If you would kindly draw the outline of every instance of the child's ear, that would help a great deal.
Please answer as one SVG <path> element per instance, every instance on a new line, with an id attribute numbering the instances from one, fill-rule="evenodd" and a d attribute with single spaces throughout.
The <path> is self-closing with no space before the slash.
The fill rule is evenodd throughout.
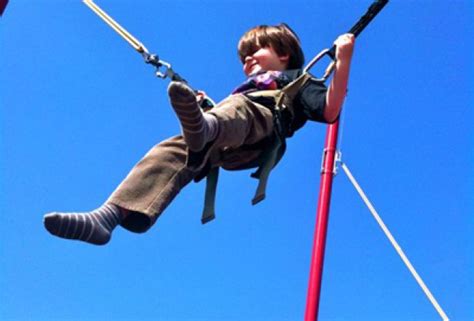
<path id="1" fill-rule="evenodd" d="M 289 61 L 290 55 L 288 54 L 284 54 L 286 55 L 279 56 L 280 61 L 285 62 L 285 63 Z"/>

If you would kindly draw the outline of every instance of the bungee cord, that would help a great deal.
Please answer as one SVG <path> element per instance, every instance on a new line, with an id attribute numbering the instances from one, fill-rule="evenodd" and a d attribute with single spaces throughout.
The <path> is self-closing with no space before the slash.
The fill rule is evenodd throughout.
<path id="1" fill-rule="evenodd" d="M 163 79 L 168 78 L 174 81 L 179 81 L 187 83 L 187 81 L 174 71 L 170 63 L 159 59 L 158 55 L 154 54 L 150 54 L 147 48 L 124 28 L 118 23 L 96 4 L 91 0 L 83 0 L 83 3 L 86 5 L 125 40 L 139 53 L 142 55 L 146 63 L 156 67 L 156 76 Z M 205 96 L 202 104 L 204 108 L 213 106 L 214 102 L 207 96 Z"/>
<path id="2" fill-rule="evenodd" d="M 140 53 L 145 53 L 143 52 L 149 53 L 145 46 L 134 37 L 113 19 L 97 5 L 91 0 L 83 0 L 84 5 L 85 4 L 92 10 L 101 18 L 123 38 L 136 50 Z"/>
<path id="3" fill-rule="evenodd" d="M 83 0 L 83 3 L 86 5 L 125 40 L 139 53 L 142 55 L 146 63 L 153 65 L 156 69 L 155 73 L 157 77 L 164 79 L 168 78 L 173 81 L 183 82 L 189 85 L 186 80 L 174 71 L 170 63 L 160 59 L 158 55 L 149 53 L 148 49 L 137 39 L 132 35 L 96 4 L 91 0 Z M 205 109 L 210 108 L 216 105 L 215 101 L 205 93 L 193 89 L 196 94 L 203 98 L 199 100 L 200 106 Z"/>

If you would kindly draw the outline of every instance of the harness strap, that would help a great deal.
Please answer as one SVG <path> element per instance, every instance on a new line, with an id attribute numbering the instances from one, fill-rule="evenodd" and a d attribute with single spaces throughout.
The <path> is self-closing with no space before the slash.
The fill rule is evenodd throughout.
<path id="1" fill-rule="evenodd" d="M 269 175 L 271 171 L 278 161 L 278 154 L 284 143 L 281 139 L 279 135 L 275 135 L 275 139 L 272 145 L 264 151 L 262 164 L 259 167 L 257 171 L 251 174 L 251 177 L 258 178 L 259 182 L 253 199 L 252 200 L 252 205 L 254 205 L 265 199 L 266 195 L 266 189 Z"/>
<path id="2" fill-rule="evenodd" d="M 206 185 L 205 196 L 204 207 L 201 220 L 201 224 L 205 224 L 211 221 L 215 218 L 215 203 L 216 189 L 218 180 L 219 170 L 219 166 L 211 169 L 206 178 Z"/>

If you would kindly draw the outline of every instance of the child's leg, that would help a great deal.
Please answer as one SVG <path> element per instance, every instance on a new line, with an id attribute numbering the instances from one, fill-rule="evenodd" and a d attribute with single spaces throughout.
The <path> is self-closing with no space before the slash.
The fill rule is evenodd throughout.
<path id="1" fill-rule="evenodd" d="M 211 109 L 208 113 L 215 116 L 218 121 L 219 129 L 215 144 L 220 147 L 236 149 L 244 145 L 252 145 L 273 134 L 273 118 L 271 110 L 259 104 L 252 101 L 248 98 L 242 95 L 233 95 L 220 102 L 216 107 Z"/>
<path id="2" fill-rule="evenodd" d="M 184 139 L 190 150 L 197 152 L 203 149 L 206 143 L 213 140 L 217 136 L 218 126 L 217 119 L 212 115 L 203 112 L 197 102 L 196 97 L 192 89 L 182 82 L 171 82 L 168 88 L 168 92 L 172 106 L 174 109 L 178 117 L 181 124 Z"/>
<path id="3" fill-rule="evenodd" d="M 52 213 L 44 216 L 44 223 L 47 230 L 54 235 L 64 238 L 81 240 L 90 243 L 99 245 L 106 244 L 110 239 L 112 231 L 119 224 L 130 231 L 142 233 L 149 229 L 164 210 L 184 186 L 188 184 L 197 173 L 186 167 L 186 160 L 187 154 L 186 145 L 182 137 L 178 136 L 167 140 L 153 147 L 134 168 L 114 192 L 103 206 L 94 211 L 86 213 Z"/>
<path id="4" fill-rule="evenodd" d="M 118 206 L 111 204 L 104 204 L 103 206 L 91 212 L 83 213 L 53 213 L 45 215 L 44 220 L 44 224 L 47 230 L 54 235 L 68 239 L 75 239 L 98 245 L 104 245 L 110 240 L 112 230 L 124 219 L 124 214 Z"/>
<path id="5" fill-rule="evenodd" d="M 181 136 L 177 136 L 166 140 L 155 146 L 137 163 L 127 176 L 112 194 L 107 201 L 107 203 L 112 203 L 130 211 L 130 215 L 121 222 L 121 226 L 131 231 L 139 233 L 147 231 L 180 191 L 183 187 L 190 183 L 195 176 L 197 171 L 186 166 L 187 154 L 187 149 L 186 144 Z"/>

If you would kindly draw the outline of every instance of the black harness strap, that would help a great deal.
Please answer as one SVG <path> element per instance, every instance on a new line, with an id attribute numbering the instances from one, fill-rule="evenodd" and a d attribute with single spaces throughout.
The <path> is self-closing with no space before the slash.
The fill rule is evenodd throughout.
<path id="1" fill-rule="evenodd" d="M 205 196 L 204 207 L 201 220 L 202 224 L 206 224 L 207 222 L 212 221 L 215 217 L 215 199 L 218 179 L 219 171 L 219 166 L 211 169 L 206 178 L 206 187 Z"/>

